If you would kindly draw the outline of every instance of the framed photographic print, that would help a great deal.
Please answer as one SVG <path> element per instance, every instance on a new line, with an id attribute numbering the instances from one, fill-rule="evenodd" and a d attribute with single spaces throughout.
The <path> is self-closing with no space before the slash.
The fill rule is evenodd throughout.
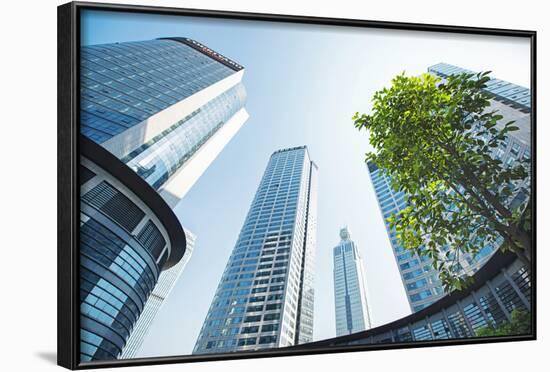
<path id="1" fill-rule="evenodd" d="M 58 7 L 58 364 L 73 369 L 495 342 L 536 339 L 535 51 L 536 32 L 525 31 L 90 3 L 70 3 Z"/>

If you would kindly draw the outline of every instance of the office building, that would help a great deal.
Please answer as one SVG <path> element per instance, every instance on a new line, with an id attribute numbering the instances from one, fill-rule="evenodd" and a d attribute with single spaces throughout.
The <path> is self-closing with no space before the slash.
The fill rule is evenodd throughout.
<path id="1" fill-rule="evenodd" d="M 420 256 L 415 253 L 404 249 L 399 243 L 396 232 L 391 229 L 387 220 L 392 214 L 397 213 L 407 206 L 406 195 L 402 191 L 397 192 L 392 189 L 390 177 L 381 170 L 372 162 L 368 162 L 367 166 L 385 225 L 407 296 L 408 301 L 412 311 L 418 311 L 432 303 L 444 295 L 443 287 L 438 278 L 437 272 L 432 268 L 430 259 L 425 256 Z"/>
<path id="2" fill-rule="evenodd" d="M 492 150 L 493 157 L 502 161 L 504 167 L 512 166 L 519 161 L 530 161 L 531 155 L 531 94 L 530 89 L 492 77 L 486 84 L 484 91 L 491 97 L 489 110 L 496 110 L 504 118 L 497 124 L 497 128 L 501 128 L 506 122 L 514 121 L 514 125 L 518 127 L 517 131 L 509 132 L 505 141 L 498 147 Z M 501 244 L 503 240 L 499 239 L 495 244 L 487 244 L 476 255 L 466 254 L 460 258 L 460 264 L 464 273 L 471 275 L 477 271 L 489 258 Z M 515 185 L 515 191 L 504 203 L 511 208 L 515 208 L 525 203 L 529 194 L 531 180 L 530 176 Z M 473 71 L 444 63 L 440 63 L 428 68 L 428 72 L 439 77 L 444 81 L 451 75 L 464 73 L 475 74 Z"/>
<path id="3" fill-rule="evenodd" d="M 161 303 L 183 270 L 192 249 L 191 232 L 186 232 L 172 210 L 246 121 L 248 116 L 244 108 L 246 93 L 241 81 L 244 73 L 243 67 L 202 44 L 187 38 L 167 38 L 155 40 L 86 46 L 81 47 L 80 173 L 81 193 L 81 341 L 81 362 L 119 358 L 133 331 L 137 332 L 134 341 L 144 336 Z M 137 322 L 143 312 L 147 316 L 141 324 Z"/>
<path id="4" fill-rule="evenodd" d="M 359 251 L 354 241 L 351 240 L 349 231 L 347 227 L 340 230 L 340 236 L 341 240 L 337 246 L 333 248 L 335 313 L 336 325 L 336 335 L 339 336 L 353 333 L 369 329 L 371 325 L 367 299 L 366 278 L 363 263 L 360 256 Z"/>
<path id="5" fill-rule="evenodd" d="M 373 163 L 369 162 L 367 166 L 378 202 L 386 227 L 388 235 L 408 299 L 410 307 L 413 312 L 423 309 L 444 296 L 444 292 L 436 270 L 432 267 L 430 259 L 424 256 L 420 257 L 400 246 L 395 232 L 390 229 L 387 219 L 391 215 L 398 212 L 406 207 L 406 196 L 403 192 L 392 190 L 390 177 L 386 174 Z M 531 142 L 530 117 L 531 97 L 528 89 L 497 79 L 493 78 L 486 83 L 485 92 L 490 95 L 490 109 L 497 110 L 504 118 L 498 125 L 514 120 L 520 130 L 510 133 L 502 145 L 493 150 L 493 156 L 502 161 L 503 166 L 510 166 L 521 160 L 529 160 L 531 156 Z M 502 243 L 501 239 L 493 244 L 486 244 L 475 256 L 470 254 L 463 254 L 459 261 L 462 273 L 472 275 L 485 263 Z M 447 64 L 441 63 L 428 68 L 428 72 L 438 76 L 444 81 L 451 75 L 465 73 L 474 73 L 469 70 Z M 516 185 L 516 190 L 506 203 L 510 206 L 515 207 L 524 203 L 528 196 L 530 188 L 530 177 Z"/>
<path id="6" fill-rule="evenodd" d="M 317 203 L 317 167 L 310 157 L 306 146 L 277 150 L 271 156 L 219 284 L 197 340 L 193 354 L 218 353 L 279 347 L 311 342 L 313 335 L 314 267 Z"/>
<path id="7" fill-rule="evenodd" d="M 245 68 L 193 40 L 185 38 L 171 38 L 145 41 L 86 46 L 81 49 L 81 134 L 102 146 L 141 176 L 148 184 L 160 193 L 169 205 L 174 207 L 247 120 L 248 116 L 244 106 L 247 95 L 241 81 Z"/>

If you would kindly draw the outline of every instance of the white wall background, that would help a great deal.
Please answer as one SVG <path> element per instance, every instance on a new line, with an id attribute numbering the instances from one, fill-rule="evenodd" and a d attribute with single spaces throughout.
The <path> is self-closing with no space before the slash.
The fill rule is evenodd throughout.
<path id="1" fill-rule="evenodd" d="M 8 371 L 39 371 L 60 370 L 55 365 L 56 333 L 56 6 L 63 2 L 58 0 L 12 1 L 3 3 L 0 26 L 1 50 L 0 86 L 2 110 L 0 145 L 1 172 L 0 212 L 1 286 L 0 369 Z M 338 354 L 171 365 L 139 368 L 148 371 L 217 371 L 222 367 L 226 372 L 259 370 L 263 372 L 287 370 L 384 370 L 431 371 L 498 370 L 502 371 L 541 370 L 550 348 L 548 308 L 548 273 L 541 268 L 550 264 L 544 251 L 549 238 L 545 229 L 550 223 L 550 218 L 542 212 L 550 209 L 549 198 L 542 186 L 550 182 L 548 170 L 550 161 L 544 147 L 539 145 L 538 154 L 538 341 L 532 342 L 494 344 Z M 147 1 L 127 0 L 136 4 L 334 17 L 534 30 L 538 31 L 538 144 L 550 141 L 550 118 L 548 106 L 543 105 L 550 99 L 550 27 L 544 2 L 535 0 L 512 1 L 504 0 L 464 0 L 452 2 L 437 0 L 308 1 L 284 0 L 255 1 L 251 0 L 151 0 Z"/>

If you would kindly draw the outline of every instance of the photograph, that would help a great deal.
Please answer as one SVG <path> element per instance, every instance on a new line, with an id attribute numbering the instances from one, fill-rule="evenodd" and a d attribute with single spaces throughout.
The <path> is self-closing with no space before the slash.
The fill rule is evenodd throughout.
<path id="1" fill-rule="evenodd" d="M 80 365 L 165 357 L 196 358 L 283 355 L 512 340 L 534 339 L 534 192 L 532 92 L 532 38 L 508 33 L 483 34 L 307 22 L 243 19 L 88 7 L 78 11 L 77 83 L 78 190 L 77 297 L 78 352 Z"/>

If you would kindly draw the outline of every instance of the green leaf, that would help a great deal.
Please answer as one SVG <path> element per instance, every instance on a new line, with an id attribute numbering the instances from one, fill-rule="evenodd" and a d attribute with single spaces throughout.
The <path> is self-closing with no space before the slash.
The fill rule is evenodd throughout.
<path id="1" fill-rule="evenodd" d="M 504 118 L 500 112 L 488 108 L 490 101 L 483 88 L 489 77 L 489 73 L 452 75 L 445 82 L 429 74 L 409 77 L 403 73 L 393 78 L 390 85 L 375 93 L 372 99 L 372 111 L 368 114 L 357 113 L 353 116 L 354 124 L 359 130 L 366 129 L 372 150 L 366 156 L 367 161 L 374 161 L 381 171 L 390 176 L 392 190 L 404 192 L 409 206 L 398 214 L 390 216 L 388 223 L 403 247 L 429 257 L 433 267 L 439 271 L 440 278 L 446 289 L 463 288 L 470 282 L 457 274 L 455 257 L 467 253 L 476 254 L 483 245 L 510 231 L 525 233 L 524 226 L 512 225 L 518 221 L 517 214 L 514 220 L 506 201 L 515 193 L 514 188 L 505 185 L 514 185 L 527 178 L 529 173 L 515 167 L 509 168 L 493 157 L 493 151 L 505 141 L 508 133 L 518 129 L 512 122 L 497 126 Z"/>

